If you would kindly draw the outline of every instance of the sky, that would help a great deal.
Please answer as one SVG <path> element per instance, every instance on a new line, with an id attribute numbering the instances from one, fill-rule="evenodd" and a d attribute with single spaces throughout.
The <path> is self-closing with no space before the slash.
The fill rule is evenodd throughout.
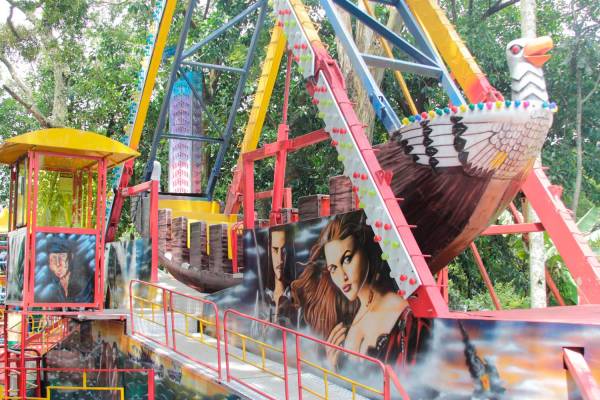
<path id="1" fill-rule="evenodd" d="M 10 8 L 9 3 L 5 0 L 0 0 L 0 21 L 4 22 L 8 16 L 9 14 Z M 21 11 L 16 10 L 13 17 L 13 20 L 15 24 L 23 23 L 25 19 L 24 15 L 20 12 Z"/>

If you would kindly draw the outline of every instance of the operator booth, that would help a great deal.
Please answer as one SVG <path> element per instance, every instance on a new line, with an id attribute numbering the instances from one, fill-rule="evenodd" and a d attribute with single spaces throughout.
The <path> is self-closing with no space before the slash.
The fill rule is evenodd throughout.
<path id="1" fill-rule="evenodd" d="M 8 139 L 0 144 L 0 163 L 10 164 L 10 187 L 8 243 L 7 291 L 6 304 L 11 306 L 55 308 L 70 307 L 99 309 L 103 307 L 104 278 L 103 271 L 107 171 L 139 154 L 124 144 L 99 134 L 66 128 L 57 128 L 31 132 Z"/>

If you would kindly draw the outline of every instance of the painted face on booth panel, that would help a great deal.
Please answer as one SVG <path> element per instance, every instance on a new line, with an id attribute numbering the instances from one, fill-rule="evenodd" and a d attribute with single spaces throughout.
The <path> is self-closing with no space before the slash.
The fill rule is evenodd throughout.
<path id="1" fill-rule="evenodd" d="M 49 267 L 52 272 L 60 279 L 66 276 L 68 272 L 68 253 L 49 253 Z"/>
<path id="2" fill-rule="evenodd" d="M 270 247 L 271 253 L 272 267 L 274 271 L 275 277 L 277 280 L 281 280 L 281 278 L 283 271 L 285 256 L 285 247 L 286 235 L 285 231 L 275 231 L 271 233 L 271 242 Z"/>
<path id="3" fill-rule="evenodd" d="M 350 236 L 342 240 L 333 240 L 324 245 L 324 251 L 328 270 L 334 283 L 350 301 L 355 300 L 362 285 L 366 269 L 367 260 L 362 249 L 355 249 L 353 236 Z"/>

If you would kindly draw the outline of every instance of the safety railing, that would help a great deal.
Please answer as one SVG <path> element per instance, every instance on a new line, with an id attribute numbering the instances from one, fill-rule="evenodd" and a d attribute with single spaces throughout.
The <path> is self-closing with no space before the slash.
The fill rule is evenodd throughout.
<path id="1" fill-rule="evenodd" d="M 217 305 L 213 302 L 202 298 L 185 294 L 147 282 L 132 279 L 130 283 L 130 301 L 131 329 L 133 334 L 137 334 L 158 344 L 169 348 L 178 354 L 216 372 L 221 379 L 221 347 L 220 328 Z M 194 357 L 189 352 L 181 351 L 181 342 L 194 345 L 200 345 L 206 350 L 214 353 L 216 361 L 216 366 Z"/>
<path id="2" fill-rule="evenodd" d="M 390 389 L 390 374 L 395 374 L 391 369 L 387 369 L 381 361 L 293 330 L 230 309 L 225 311 L 223 316 L 226 374 L 227 380 L 236 382 L 269 399 L 276 398 L 250 383 L 235 376 L 229 366 L 230 358 L 234 358 L 254 368 L 278 378 L 283 382 L 286 400 L 291 397 L 288 369 L 295 367 L 297 379 L 297 398 L 301 400 L 305 394 L 324 400 L 336 398 L 336 394 L 331 392 L 331 386 L 347 388 L 350 392 L 353 400 L 360 397 L 377 398 L 387 400 L 391 398 Z M 339 352 L 340 356 L 346 360 L 346 367 L 338 370 L 323 363 L 323 356 L 328 350 Z M 303 369 L 310 369 L 310 379 L 304 379 Z M 400 390 L 402 397 L 407 399 L 404 390 Z M 268 337 L 269 341 L 258 339 L 258 337 Z M 249 349 L 249 343 L 253 348 Z"/>
<path id="3" fill-rule="evenodd" d="M 142 400 L 155 400 L 155 374 L 153 369 L 89 369 L 67 368 L 9 368 L 19 374 L 34 374 L 38 376 L 43 376 L 43 387 L 39 382 L 36 388 L 31 387 L 24 393 L 20 393 L 20 389 L 7 387 L 0 393 L 0 399 L 13 400 L 49 400 L 58 396 L 62 393 L 68 392 L 75 395 L 79 394 L 79 398 L 98 398 L 97 394 L 102 393 L 112 394 L 111 398 L 123 400 L 127 398 L 134 398 Z"/>
<path id="4" fill-rule="evenodd" d="M 291 331 L 295 336 L 296 367 L 298 371 L 299 400 L 301 400 L 304 391 L 320 399 L 325 400 L 332 398 L 329 388 L 331 379 L 350 389 L 352 394 L 352 400 L 356 400 L 358 392 L 363 393 L 369 398 L 390 399 L 390 372 L 380 360 L 364 355 L 304 334 Z M 345 360 L 346 365 L 342 372 L 338 372 L 332 367 L 328 368 L 316 360 L 311 360 L 304 356 L 302 348 L 303 341 L 311 344 L 313 349 L 320 347 L 324 349 L 340 353 L 339 357 Z M 317 376 L 322 375 L 323 391 L 319 392 L 302 382 L 302 369 L 305 365 L 315 371 Z M 375 387 L 372 382 L 380 384 L 380 388 Z M 352 372 L 353 367 L 358 367 Z"/>
<path id="5" fill-rule="evenodd" d="M 224 341 L 225 351 L 226 377 L 228 382 L 232 380 L 258 393 L 268 399 L 276 400 L 276 398 L 232 374 L 230 366 L 230 358 L 234 358 L 244 363 L 279 379 L 284 383 L 285 399 L 289 399 L 288 351 L 287 340 L 288 330 L 284 327 L 248 316 L 232 309 L 227 309 L 223 316 Z M 251 328 L 244 332 L 232 329 L 231 315 L 241 319 L 249 320 L 258 322 L 261 327 L 262 335 Z M 265 341 L 260 340 L 255 337 L 274 332 L 276 335 L 269 335 L 274 343 L 280 338 L 280 346 L 276 346 Z M 234 337 L 232 341 L 229 336 Z"/>
<path id="6" fill-rule="evenodd" d="M 222 333 L 219 324 L 219 310 L 216 304 L 203 298 L 188 295 L 147 282 L 133 280 L 130 284 L 131 331 L 217 372 L 221 380 L 221 333 L 224 341 L 225 379 L 229 382 L 234 381 L 268 399 L 295 398 L 302 400 L 303 396 L 325 400 L 337 398 L 332 388 L 344 389 L 351 393 L 352 400 L 363 398 L 391 399 L 391 384 L 404 400 L 409 398 L 394 371 L 379 360 L 278 325 L 229 309 L 223 313 Z M 252 379 L 241 375 L 248 372 L 248 368 L 232 368 L 233 360 L 273 377 L 281 382 L 284 393 L 276 394 L 274 390 L 267 392 Z M 216 352 L 217 363 L 216 367 L 196 358 L 183 349 L 182 340 L 203 346 Z M 329 367 L 323 356 L 329 352 L 338 352 L 345 366 Z M 297 382 L 290 381 L 290 368 L 296 368 Z"/>
<path id="7" fill-rule="evenodd" d="M 3 317 L 4 323 L 7 324 L 5 342 L 11 348 L 16 349 L 20 348 L 24 340 L 24 347 L 27 349 L 34 349 L 43 355 L 53 348 L 68 336 L 70 332 L 68 322 L 68 320 L 59 315 L 37 314 L 28 314 L 24 316 L 21 311 L 3 311 Z M 26 323 L 25 329 L 21 326 Z"/>

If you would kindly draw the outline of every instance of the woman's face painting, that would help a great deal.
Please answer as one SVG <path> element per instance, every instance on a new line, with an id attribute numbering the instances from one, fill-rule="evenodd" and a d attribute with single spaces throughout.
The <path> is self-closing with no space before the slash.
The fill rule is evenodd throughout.
<path id="1" fill-rule="evenodd" d="M 363 283 L 364 275 L 366 272 L 366 265 L 367 261 L 363 251 L 354 247 L 354 238 L 350 236 L 342 240 L 333 240 L 324 245 L 324 251 L 328 270 L 334 283 L 350 301 L 355 300 Z"/>

